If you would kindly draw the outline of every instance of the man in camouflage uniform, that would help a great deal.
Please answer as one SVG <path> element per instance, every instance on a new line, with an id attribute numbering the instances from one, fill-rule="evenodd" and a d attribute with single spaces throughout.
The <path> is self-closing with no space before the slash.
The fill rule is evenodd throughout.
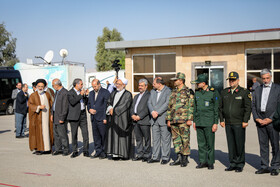
<path id="1" fill-rule="evenodd" d="M 206 167 L 209 169 L 214 169 L 215 155 L 215 133 L 218 127 L 219 109 L 219 93 L 212 87 L 208 87 L 208 78 L 206 74 L 202 74 L 198 76 L 197 80 L 190 82 L 193 84 L 197 84 L 199 90 L 195 92 L 194 111 L 194 121 L 193 126 L 197 133 L 198 150 L 199 156 L 199 164 L 195 167 L 198 169 Z"/>
<path id="2" fill-rule="evenodd" d="M 229 155 L 230 166 L 224 170 L 227 171 L 231 171 L 235 170 L 235 172 L 242 172 L 245 164 L 245 130 L 248 125 L 248 122 L 250 118 L 251 110 L 251 95 L 249 91 L 245 88 L 239 86 L 239 76 L 237 72 L 230 72 L 228 78 L 230 87 L 227 88 L 221 91 L 221 97 L 219 106 L 220 120 L 220 125 L 226 129 L 226 134 L 228 147 Z"/>
<path id="3" fill-rule="evenodd" d="M 173 162 L 169 164 L 172 166 L 177 165 L 181 165 L 181 167 L 186 167 L 188 163 L 188 155 L 190 155 L 190 147 L 189 143 L 190 139 L 190 127 L 192 124 L 193 116 L 193 112 L 194 94 L 192 90 L 185 86 L 185 74 L 180 72 L 175 77 L 170 80 L 174 80 L 174 86 L 176 87 L 172 92 L 170 97 L 169 102 L 167 113 L 167 125 L 171 128 L 172 134 L 172 138 L 175 151 L 177 154 L 177 159 Z"/>

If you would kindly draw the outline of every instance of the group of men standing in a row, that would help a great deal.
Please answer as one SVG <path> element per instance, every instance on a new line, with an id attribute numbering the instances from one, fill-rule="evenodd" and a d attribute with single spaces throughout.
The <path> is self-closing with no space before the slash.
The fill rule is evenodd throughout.
<path id="1" fill-rule="evenodd" d="M 276 106 L 280 99 L 280 86 L 271 82 L 271 72 L 265 68 L 261 73 L 263 84 L 255 89 L 252 96 L 248 90 L 239 86 L 239 74 L 231 71 L 228 78 L 230 87 L 223 90 L 220 95 L 213 87 L 208 86 L 208 76 L 203 74 L 198 76 L 197 80 L 190 82 L 197 85 L 198 89 L 195 93 L 185 85 L 185 74 L 179 73 L 173 78 L 175 89 L 171 90 L 164 83 L 163 77 L 156 77 L 153 81 L 154 90 L 148 91 L 148 81 L 140 78 L 138 87 L 139 93 L 133 98 L 131 93 L 124 88 L 128 83 L 127 79 L 121 78 L 111 85 L 116 88 L 112 93 L 101 87 L 100 81 L 95 78 L 92 82 L 93 91 L 89 92 L 83 89 L 83 83 L 81 79 L 74 79 L 72 90 L 66 91 L 59 79 L 54 79 L 51 84 L 56 91 L 54 96 L 44 91 L 47 84 L 45 80 L 39 78 L 36 82 L 37 91 L 32 94 L 28 100 L 29 114 L 29 141 L 31 150 L 36 150 L 36 154 L 51 152 L 54 139 L 55 150 L 51 154 L 56 155 L 61 154 L 65 156 L 69 154 L 69 142 L 67 134 L 67 123 L 70 122 L 72 138 L 72 158 L 78 157 L 77 133 L 80 126 L 83 139 L 83 155 L 89 157 L 89 147 L 88 128 L 86 110 L 91 114 L 92 129 L 94 141 L 95 153 L 91 158 L 106 158 L 116 160 L 126 160 L 133 157 L 133 161 L 142 160 L 142 162 L 167 164 L 170 160 L 171 144 L 171 138 L 178 158 L 169 164 L 173 166 L 179 165 L 183 167 L 187 166 L 190 153 L 190 128 L 192 124 L 197 133 L 197 137 L 199 157 L 199 163 L 196 168 L 203 168 L 214 169 L 215 155 L 215 133 L 218 128 L 219 119 L 221 127 L 225 127 L 228 146 L 230 166 L 224 170 L 242 172 L 245 164 L 245 132 L 252 110 L 254 119 L 257 125 L 261 157 L 261 167 L 255 174 L 270 173 L 277 176 L 280 165 L 279 132 L 275 129 L 279 128 L 280 105 Z M 132 132 L 134 128 L 136 143 L 136 155 L 132 149 Z M 271 143 L 272 149 L 271 171 L 269 164 L 269 142 Z M 151 141 L 154 146 L 151 151 Z"/>

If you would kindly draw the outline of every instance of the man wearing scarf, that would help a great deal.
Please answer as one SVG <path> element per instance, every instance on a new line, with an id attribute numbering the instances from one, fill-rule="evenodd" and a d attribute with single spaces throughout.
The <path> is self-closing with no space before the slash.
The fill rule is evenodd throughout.
<path id="1" fill-rule="evenodd" d="M 130 113 L 130 109 L 132 102 L 132 94 L 124 88 L 128 82 L 126 78 L 121 78 L 117 80 L 116 85 L 117 90 L 112 92 L 108 101 L 108 105 L 106 113 L 108 116 L 108 129 L 106 145 L 105 152 L 115 160 L 121 159 L 126 160 L 130 158 L 131 138 L 132 122 Z"/>
<path id="2" fill-rule="evenodd" d="M 52 102 L 51 97 L 49 93 L 44 91 L 44 89 L 46 86 L 46 81 L 43 79 L 39 79 L 36 81 L 36 85 L 37 91 L 31 94 L 31 95 L 28 101 L 29 111 L 29 122 L 30 120 L 29 129 L 29 146 L 31 151 L 36 150 L 35 154 L 40 155 L 43 153 L 51 153 L 51 149 L 53 144 L 53 124 L 51 120 L 50 121 L 51 116 L 50 109 L 52 105 Z"/>

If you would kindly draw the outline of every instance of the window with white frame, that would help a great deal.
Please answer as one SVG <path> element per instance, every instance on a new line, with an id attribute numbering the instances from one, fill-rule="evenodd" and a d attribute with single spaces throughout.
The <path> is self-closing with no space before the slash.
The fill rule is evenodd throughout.
<path id="1" fill-rule="evenodd" d="M 136 93 L 138 92 L 138 81 L 143 78 L 147 79 L 148 81 L 148 90 L 151 90 L 152 88 L 153 79 L 158 76 L 161 76 L 165 82 L 166 85 L 171 88 L 173 87 L 172 82 L 169 80 L 176 75 L 176 54 L 143 54 L 139 55 L 133 55 L 133 68 L 132 66 L 133 72 L 132 71 L 133 81 L 133 92 Z"/>
<path id="2" fill-rule="evenodd" d="M 258 82 L 262 83 L 261 76 L 260 78 L 260 73 L 262 69 L 267 68 L 271 70 L 272 74 L 272 81 L 275 83 L 279 84 L 280 82 L 280 48 L 262 48 L 260 49 L 247 49 L 246 51 L 247 75 L 247 89 L 251 88 L 253 84 L 252 80 L 255 76 L 256 77 Z"/>

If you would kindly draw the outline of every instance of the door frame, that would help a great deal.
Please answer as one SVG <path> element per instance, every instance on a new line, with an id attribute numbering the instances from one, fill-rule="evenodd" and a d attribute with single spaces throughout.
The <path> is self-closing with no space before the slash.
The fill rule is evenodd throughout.
<path id="1" fill-rule="evenodd" d="M 201 66 L 201 69 L 206 68 L 211 68 L 211 66 L 223 66 L 224 71 L 223 75 L 224 73 L 224 78 L 223 87 L 226 88 L 227 84 L 226 80 L 227 76 L 227 62 L 225 61 L 215 61 L 210 63 L 212 64 L 210 65 L 206 65 L 205 62 L 192 62 L 191 80 L 195 80 L 196 79 L 195 74 L 195 70 L 200 68 L 198 67 Z M 191 87 L 194 91 L 195 90 L 195 86 L 193 83 Z"/>

